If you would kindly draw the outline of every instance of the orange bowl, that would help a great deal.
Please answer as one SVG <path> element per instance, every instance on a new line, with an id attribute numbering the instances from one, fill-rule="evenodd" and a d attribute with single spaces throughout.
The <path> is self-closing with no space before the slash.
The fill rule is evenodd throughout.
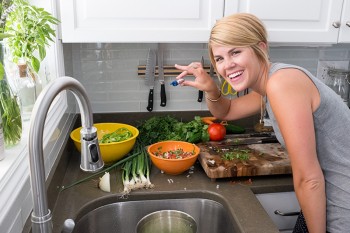
<path id="1" fill-rule="evenodd" d="M 161 141 L 163 142 L 154 143 L 148 147 L 148 152 L 150 156 L 152 163 L 158 168 L 163 171 L 167 174 L 173 175 L 177 175 L 182 173 L 189 169 L 195 163 L 200 152 L 200 148 L 194 144 L 182 141 Z M 172 150 L 176 150 L 178 149 L 182 149 L 186 152 L 193 152 L 194 150 L 194 155 L 186 158 L 180 159 L 168 159 L 157 157 L 154 153 L 158 151 L 165 152 Z"/>

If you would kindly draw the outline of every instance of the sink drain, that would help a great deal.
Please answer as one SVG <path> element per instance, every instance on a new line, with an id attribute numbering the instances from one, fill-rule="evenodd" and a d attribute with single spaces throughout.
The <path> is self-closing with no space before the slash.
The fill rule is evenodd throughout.
<path id="1" fill-rule="evenodd" d="M 162 211 L 157 211 L 149 214 L 143 217 L 138 223 L 136 229 L 136 233 L 154 233 L 158 232 L 167 233 L 197 233 L 197 225 L 193 217 L 188 214 L 187 213 L 175 210 L 160 210 Z"/>

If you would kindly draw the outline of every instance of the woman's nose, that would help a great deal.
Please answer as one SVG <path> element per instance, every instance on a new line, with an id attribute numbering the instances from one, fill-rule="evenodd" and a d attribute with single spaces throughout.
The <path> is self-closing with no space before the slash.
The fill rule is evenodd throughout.
<path id="1" fill-rule="evenodd" d="M 231 68 L 235 66 L 235 63 L 233 59 L 226 59 L 224 60 L 224 64 L 223 68 L 226 70 Z"/>

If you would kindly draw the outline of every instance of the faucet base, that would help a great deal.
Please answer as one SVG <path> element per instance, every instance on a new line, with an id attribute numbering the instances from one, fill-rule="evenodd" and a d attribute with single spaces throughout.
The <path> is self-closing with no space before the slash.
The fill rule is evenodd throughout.
<path id="1" fill-rule="evenodd" d="M 52 215 L 50 210 L 48 210 L 48 214 L 44 216 L 40 217 L 35 216 L 33 212 L 32 215 L 31 220 L 32 222 L 32 232 L 45 233 L 52 233 L 53 228 L 52 219 Z"/>

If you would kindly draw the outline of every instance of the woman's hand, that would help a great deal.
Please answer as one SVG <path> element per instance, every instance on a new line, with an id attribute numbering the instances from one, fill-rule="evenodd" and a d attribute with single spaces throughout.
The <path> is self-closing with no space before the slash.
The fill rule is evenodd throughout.
<path id="1" fill-rule="evenodd" d="M 218 89 L 216 84 L 212 78 L 209 75 L 203 68 L 202 64 L 199 62 L 193 62 L 186 66 L 184 66 L 175 64 L 175 68 L 182 71 L 181 74 L 176 77 L 176 80 L 178 80 L 180 85 L 185 86 L 190 86 L 206 92 L 215 91 Z M 195 81 L 191 81 L 184 79 L 187 75 L 192 75 L 195 77 Z"/>

